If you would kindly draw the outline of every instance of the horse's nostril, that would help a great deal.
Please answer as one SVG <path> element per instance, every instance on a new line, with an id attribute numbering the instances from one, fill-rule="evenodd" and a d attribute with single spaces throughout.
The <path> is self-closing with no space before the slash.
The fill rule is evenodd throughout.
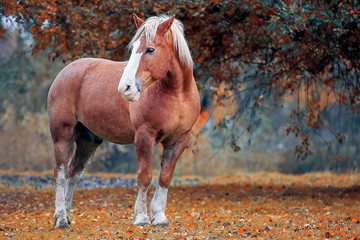
<path id="1" fill-rule="evenodd" d="M 126 85 L 126 87 L 125 91 L 126 91 L 130 90 L 131 86 L 130 85 Z"/>
<path id="2" fill-rule="evenodd" d="M 141 83 L 138 79 L 135 81 L 135 85 L 139 93 L 140 91 L 141 93 Z"/>

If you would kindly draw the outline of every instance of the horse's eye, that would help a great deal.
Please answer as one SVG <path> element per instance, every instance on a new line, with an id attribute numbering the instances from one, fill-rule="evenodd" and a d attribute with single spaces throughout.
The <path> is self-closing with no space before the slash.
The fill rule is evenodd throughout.
<path id="1" fill-rule="evenodd" d="M 154 48 L 147 48 L 145 52 L 145 54 L 149 54 L 152 55 L 155 50 Z"/>

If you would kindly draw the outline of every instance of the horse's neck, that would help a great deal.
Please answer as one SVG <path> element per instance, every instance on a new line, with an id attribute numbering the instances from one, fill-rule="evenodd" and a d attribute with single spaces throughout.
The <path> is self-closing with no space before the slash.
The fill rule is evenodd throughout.
<path id="1" fill-rule="evenodd" d="M 193 80 L 193 72 L 192 68 L 187 66 L 185 67 L 180 65 L 176 63 L 175 65 L 174 63 L 172 70 L 168 72 L 166 78 L 161 80 L 163 87 L 174 93 L 180 93 L 187 92 L 191 85 Z"/>

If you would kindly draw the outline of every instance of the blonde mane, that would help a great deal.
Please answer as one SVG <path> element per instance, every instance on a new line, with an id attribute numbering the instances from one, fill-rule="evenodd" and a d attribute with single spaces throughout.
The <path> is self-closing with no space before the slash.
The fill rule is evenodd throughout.
<path id="1" fill-rule="evenodd" d="M 171 27 L 171 30 L 173 38 L 174 46 L 174 50 L 178 52 L 180 62 L 189 66 L 193 66 L 193 62 L 190 51 L 184 36 L 184 31 L 183 24 L 179 20 L 175 19 Z M 147 42 L 151 42 L 154 40 L 158 26 L 163 22 L 169 19 L 171 17 L 164 15 L 159 16 L 154 16 L 147 19 L 138 29 L 135 35 L 130 42 L 128 47 L 131 48 L 135 41 L 144 33 L 147 41 Z"/>

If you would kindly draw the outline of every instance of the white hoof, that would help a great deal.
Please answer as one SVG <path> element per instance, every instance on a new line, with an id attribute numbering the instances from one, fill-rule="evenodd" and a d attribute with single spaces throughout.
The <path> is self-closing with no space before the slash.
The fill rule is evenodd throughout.
<path id="1" fill-rule="evenodd" d="M 149 219 L 147 215 L 140 213 L 141 214 L 137 214 L 135 217 L 134 223 L 132 224 L 137 225 L 149 225 L 151 224 Z"/>
<path id="2" fill-rule="evenodd" d="M 169 225 L 169 223 L 164 213 L 156 213 L 158 214 L 154 214 L 151 219 L 151 223 L 154 225 L 159 226 L 165 226 Z"/>

